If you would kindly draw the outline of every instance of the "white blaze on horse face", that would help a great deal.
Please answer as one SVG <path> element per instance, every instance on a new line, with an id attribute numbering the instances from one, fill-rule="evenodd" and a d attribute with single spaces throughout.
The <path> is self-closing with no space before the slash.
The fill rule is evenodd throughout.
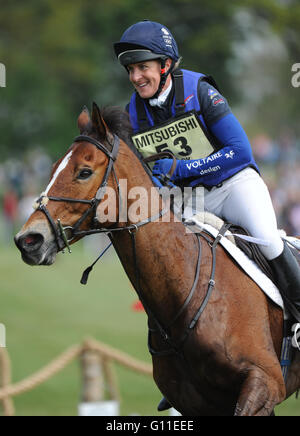
<path id="1" fill-rule="evenodd" d="M 60 173 L 66 168 L 72 155 L 73 151 L 70 151 L 65 157 L 58 167 L 49 184 L 44 194 L 46 197 L 51 189 Z"/>

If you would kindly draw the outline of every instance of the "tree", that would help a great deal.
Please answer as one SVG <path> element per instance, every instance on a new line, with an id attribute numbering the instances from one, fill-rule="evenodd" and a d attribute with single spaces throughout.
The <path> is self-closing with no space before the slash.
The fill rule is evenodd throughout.
<path id="1" fill-rule="evenodd" d="M 7 72 L 7 88 L 1 88 L 0 113 L 1 139 L 0 148 L 2 158 L 14 154 L 17 149 L 20 154 L 35 145 L 41 145 L 55 157 L 68 147 L 73 136 L 77 134 L 76 119 L 83 105 L 91 106 L 93 99 L 100 105 L 125 105 L 132 91 L 126 72 L 115 59 L 112 43 L 119 40 L 124 30 L 133 23 L 146 18 L 162 23 L 171 29 L 178 42 L 184 67 L 213 75 L 225 95 L 229 98 L 231 105 L 235 105 L 244 98 L 238 87 L 232 66 L 235 60 L 234 43 L 249 37 L 237 23 L 235 17 L 240 8 L 245 8 L 253 16 L 270 23 L 273 32 L 278 34 L 284 43 L 291 61 L 299 62 L 299 5 L 293 0 L 289 0 L 290 8 L 283 1 L 271 0 L 236 0 L 229 2 L 218 0 L 169 0 L 162 2 L 158 0 L 103 0 L 99 3 L 92 0 L 75 0 L 71 3 L 67 0 L 29 0 L 25 2 L 12 0 L 1 5 L 0 26 L 0 62 L 5 64 Z M 295 108 L 294 100 L 286 96 L 286 104 Z M 288 113 L 294 115 L 292 108 Z"/>

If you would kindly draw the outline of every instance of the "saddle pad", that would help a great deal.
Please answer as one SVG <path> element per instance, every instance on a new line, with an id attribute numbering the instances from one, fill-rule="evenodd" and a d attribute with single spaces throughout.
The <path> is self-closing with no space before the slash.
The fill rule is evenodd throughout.
<path id="1" fill-rule="evenodd" d="M 244 252 L 243 252 L 226 237 L 221 237 L 220 243 L 226 251 L 237 263 L 244 271 L 261 289 L 273 302 L 281 308 L 284 309 L 283 301 L 280 293 L 278 289 L 275 285 L 261 270 L 252 260 L 248 258 Z M 212 236 L 216 238 L 220 232 L 212 226 L 208 224 L 198 221 L 196 215 L 190 219 L 190 221 L 194 223 L 199 227 L 199 231 L 204 230 L 208 232 Z M 195 229 L 190 229 L 194 232 L 195 232 Z"/>

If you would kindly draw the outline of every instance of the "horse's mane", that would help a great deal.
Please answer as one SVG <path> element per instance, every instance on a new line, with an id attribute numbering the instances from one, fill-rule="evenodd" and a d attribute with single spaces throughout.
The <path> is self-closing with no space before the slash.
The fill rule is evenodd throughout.
<path id="1" fill-rule="evenodd" d="M 101 109 L 101 114 L 110 131 L 115 134 L 127 144 L 130 149 L 138 158 L 148 175 L 151 177 L 151 173 L 148 166 L 143 162 L 143 157 L 136 148 L 133 143 L 131 138 L 133 134 L 133 129 L 130 120 L 128 112 L 121 108 L 117 106 L 108 106 Z"/>
<path id="2" fill-rule="evenodd" d="M 101 114 L 110 131 L 118 136 L 129 145 L 133 145 L 131 139 L 131 135 L 133 134 L 133 130 L 130 121 L 129 115 L 126 111 L 121 108 L 117 106 L 108 106 L 101 109 Z"/>

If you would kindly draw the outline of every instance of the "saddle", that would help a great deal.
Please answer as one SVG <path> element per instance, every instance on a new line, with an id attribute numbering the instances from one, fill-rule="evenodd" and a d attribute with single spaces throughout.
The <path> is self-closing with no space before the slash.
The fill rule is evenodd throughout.
<path id="1" fill-rule="evenodd" d="M 235 241 L 238 248 L 239 248 L 252 260 L 253 260 L 272 282 L 276 284 L 274 274 L 269 262 L 262 253 L 258 245 L 244 240 L 237 237 Z M 285 238 L 283 235 L 283 239 L 286 239 L 289 244 L 289 248 L 297 260 L 300 266 L 300 259 L 299 248 L 297 248 L 297 240 L 295 240 L 293 244 L 292 238 Z M 244 228 L 237 226 L 232 225 L 230 228 L 230 231 L 235 234 L 239 234 L 248 236 L 252 236 Z"/>
<path id="2" fill-rule="evenodd" d="M 276 285 L 275 277 L 272 269 L 268 261 L 265 257 L 260 249 L 258 244 L 250 242 L 242 237 L 244 236 L 251 240 L 251 235 L 247 230 L 242 227 L 232 224 L 228 223 L 229 227 L 230 234 L 225 236 L 232 242 L 251 259 L 270 280 Z M 220 230 L 224 224 L 228 224 L 220 218 L 208 212 L 204 212 L 204 213 L 197 216 L 202 223 L 209 224 L 218 230 Z M 295 239 L 294 245 L 292 239 L 284 236 L 282 237 L 287 240 L 289 244 L 291 250 L 300 265 L 300 256 L 299 252 L 300 248 L 300 240 Z M 241 238 L 237 236 L 241 234 Z"/>
<path id="3" fill-rule="evenodd" d="M 242 250 L 250 259 L 254 261 L 257 265 L 272 282 L 275 283 L 275 278 L 271 267 L 268 261 L 262 253 L 258 245 L 247 241 L 236 236 L 235 241 L 238 248 Z M 247 236 L 251 236 L 248 231 L 241 227 L 237 226 L 231 225 L 230 230 L 232 233 Z"/>

